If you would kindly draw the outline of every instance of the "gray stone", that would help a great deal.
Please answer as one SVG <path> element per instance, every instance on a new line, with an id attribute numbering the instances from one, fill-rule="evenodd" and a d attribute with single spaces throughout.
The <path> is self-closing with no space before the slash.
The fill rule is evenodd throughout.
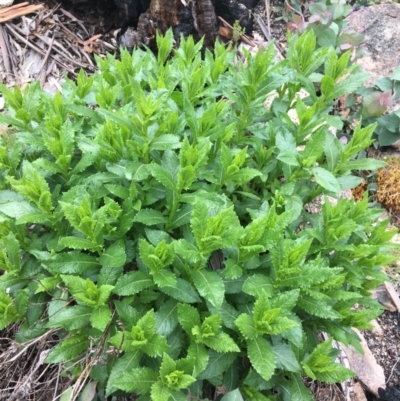
<path id="1" fill-rule="evenodd" d="M 386 285 L 381 285 L 372 291 L 372 298 L 377 299 L 385 308 L 387 310 L 391 312 L 395 312 L 397 309 L 395 305 L 393 304 L 392 299 L 389 295 L 385 286 Z"/>
<path id="2" fill-rule="evenodd" d="M 366 389 L 378 397 L 378 388 L 386 388 L 384 370 L 376 361 L 374 356 L 369 348 L 365 339 L 357 329 L 353 329 L 357 334 L 361 340 L 361 346 L 364 352 L 364 356 L 360 354 L 352 348 L 343 346 L 343 349 L 348 359 L 351 368 L 357 375 L 358 380 L 361 382 Z"/>
<path id="3" fill-rule="evenodd" d="M 376 338 L 381 339 L 384 337 L 384 332 L 382 328 L 376 320 L 375 319 L 370 322 L 373 326 L 373 327 L 371 330 L 372 333 Z"/>
<path id="4" fill-rule="evenodd" d="M 399 33 L 400 19 L 400 4 L 392 3 L 384 3 L 382 4 L 376 4 L 351 13 L 348 19 L 350 21 L 349 28 L 353 29 L 357 32 L 362 33 L 365 37 L 365 45 L 370 55 L 357 61 L 370 75 L 366 85 L 370 86 L 376 81 L 381 78 L 390 76 L 392 71 L 400 64 L 400 37 Z M 399 99 L 388 109 L 392 111 L 400 109 L 400 101 Z"/>
<path id="5" fill-rule="evenodd" d="M 393 284 L 389 282 L 385 282 L 384 285 L 391 300 L 396 307 L 398 312 L 400 312 L 400 298 L 398 293 L 395 288 Z"/>
<path id="6" fill-rule="evenodd" d="M 364 391 L 360 383 L 355 383 L 353 386 L 353 390 L 352 401 L 367 401 Z"/>

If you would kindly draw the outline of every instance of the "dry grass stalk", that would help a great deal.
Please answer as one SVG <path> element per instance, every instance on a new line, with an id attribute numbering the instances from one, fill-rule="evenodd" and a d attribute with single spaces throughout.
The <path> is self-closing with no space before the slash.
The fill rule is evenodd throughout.
<path id="1" fill-rule="evenodd" d="M 3 330 L 0 335 L 0 399 L 11 401 L 23 400 L 26 401 L 45 401 L 52 400 L 54 395 L 55 391 L 59 392 L 69 384 L 69 378 L 63 378 L 59 379 L 59 368 L 55 365 L 43 364 L 44 360 L 57 340 L 53 337 L 57 330 L 52 330 L 34 340 L 24 344 L 18 344 L 12 340 L 15 336 L 18 330 L 19 326 L 15 324 Z"/>

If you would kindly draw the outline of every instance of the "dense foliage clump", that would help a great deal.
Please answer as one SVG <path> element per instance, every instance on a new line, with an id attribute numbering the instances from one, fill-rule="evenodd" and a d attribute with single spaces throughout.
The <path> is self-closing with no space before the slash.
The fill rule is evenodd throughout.
<path id="1" fill-rule="evenodd" d="M 171 33 L 158 38 L 158 57 L 147 51 L 123 52 L 121 62 L 111 57 L 98 61 L 100 71 L 89 78 L 81 72 L 76 84 L 68 80 L 61 94 L 48 95 L 33 84 L 23 91 L 3 89 L 9 112 L 0 118 L 18 131 L 0 147 L 0 270 L 0 329 L 14 322 L 22 322 L 16 341 L 26 342 L 57 328 L 60 341 L 47 357 L 46 363 L 61 363 L 74 377 L 90 375 L 100 394 L 136 393 L 140 400 L 162 401 L 213 398 L 215 388 L 225 387 L 225 400 L 312 400 L 302 380 L 304 376 L 330 383 L 344 380 L 353 374 L 336 362 L 330 340 L 319 344 L 318 332 L 323 331 L 338 341 L 358 348 L 358 339 L 351 327 L 364 328 L 382 311 L 369 292 L 384 280 L 379 266 L 388 262 L 381 249 L 394 233 L 386 231 L 387 222 L 376 222 L 382 211 L 370 208 L 365 197 L 359 204 L 344 198 L 333 204 L 328 198 L 363 181 L 351 172 L 384 166 L 384 162 L 357 158 L 358 153 L 370 145 L 374 126 L 357 127 L 348 145 L 341 143 L 329 129 L 342 126 L 339 118 L 330 115 L 334 99 L 360 87 L 366 76 L 348 69 L 349 52 L 338 58 L 336 51 L 317 47 L 314 33 L 310 31 L 290 41 L 287 60 L 275 62 L 273 46 L 239 62 L 232 51 L 217 43 L 214 52 L 200 53 L 201 45 L 188 38 L 174 51 Z M 310 77 L 318 68 L 322 75 L 318 95 Z M 310 213 L 309 203 L 323 203 L 321 214 Z M 297 96 L 302 89 L 308 93 L 305 99 Z M 270 108 L 263 104 L 271 96 Z"/>

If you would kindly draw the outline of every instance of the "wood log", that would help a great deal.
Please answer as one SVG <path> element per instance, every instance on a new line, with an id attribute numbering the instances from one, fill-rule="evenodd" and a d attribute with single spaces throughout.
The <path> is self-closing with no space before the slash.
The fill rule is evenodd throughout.
<path id="1" fill-rule="evenodd" d="M 136 46 L 142 44 L 149 45 L 154 40 L 155 32 L 164 33 L 168 28 L 172 28 L 177 41 L 182 33 L 185 37 L 193 35 L 197 40 L 204 36 L 204 43 L 206 47 L 213 47 L 218 31 L 218 17 L 221 17 L 232 25 L 238 20 L 247 33 L 252 33 L 252 19 L 248 10 L 254 7 L 259 0 L 114 0 L 119 12 L 121 26 L 124 32 L 129 26 L 136 31 L 129 30 L 128 35 Z M 60 0 L 64 2 L 72 1 L 72 3 L 84 2 L 88 0 Z M 125 44 L 128 40 L 124 36 L 121 43 Z"/>
<path id="2" fill-rule="evenodd" d="M 172 27 L 176 36 L 182 33 L 185 37 L 192 33 L 199 38 L 205 35 L 205 46 L 213 46 L 218 29 L 217 24 L 217 20 L 215 10 L 211 0 L 187 0 L 187 2 L 184 0 L 152 0 L 150 6 L 148 13 L 155 20 L 163 24 L 166 28 Z"/>

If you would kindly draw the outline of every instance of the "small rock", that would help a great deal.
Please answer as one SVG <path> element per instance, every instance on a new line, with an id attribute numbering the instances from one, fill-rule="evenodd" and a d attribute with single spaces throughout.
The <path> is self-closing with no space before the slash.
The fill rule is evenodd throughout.
<path id="1" fill-rule="evenodd" d="M 0 8 L 4 8 L 12 5 L 14 0 L 0 0 Z"/>
<path id="2" fill-rule="evenodd" d="M 392 283 L 388 282 L 385 282 L 384 285 L 391 300 L 395 305 L 397 309 L 398 312 L 400 312 L 400 298 L 397 292 Z"/>
<path id="3" fill-rule="evenodd" d="M 358 11 L 352 12 L 347 19 L 350 21 L 349 28 L 363 34 L 365 38 L 364 42 L 370 55 L 359 60 L 358 62 L 369 75 L 367 86 L 371 86 L 374 82 L 383 77 L 389 77 L 391 73 L 400 63 L 400 35 L 398 35 L 398 29 L 400 21 L 400 4 L 385 2 L 385 4 L 374 4 L 370 7 L 364 7 Z M 388 110 L 393 111 L 400 109 L 400 102 L 398 98 Z"/>
<path id="4" fill-rule="evenodd" d="M 375 319 L 370 322 L 373 326 L 373 327 L 371 330 L 372 334 L 376 337 L 381 338 L 383 338 L 384 334 L 384 332 L 380 325 L 379 324 L 376 320 L 377 319 Z"/>
<path id="5" fill-rule="evenodd" d="M 353 329 L 357 334 L 361 340 L 361 346 L 365 355 L 361 355 L 351 347 L 343 347 L 345 353 L 349 361 L 350 367 L 357 375 L 358 379 L 364 386 L 368 390 L 375 395 L 378 396 L 378 388 L 386 388 L 384 371 L 382 367 L 377 364 L 376 360 L 368 346 L 366 341 L 362 334 L 357 329 Z"/>
<path id="6" fill-rule="evenodd" d="M 121 47 L 125 47 L 129 50 L 131 50 L 136 46 L 140 46 L 141 42 L 139 35 L 133 28 L 129 27 L 128 28 L 123 35 L 122 34 L 119 40 L 120 44 Z"/>
<path id="7" fill-rule="evenodd" d="M 395 305 L 393 304 L 392 300 L 387 291 L 385 285 L 381 285 L 372 291 L 372 297 L 373 299 L 377 299 L 386 309 L 387 310 L 391 312 L 395 312 L 397 309 Z"/>
<path id="8" fill-rule="evenodd" d="M 360 383 L 355 383 L 353 386 L 353 394 L 352 401 L 367 401 L 364 391 Z"/>

